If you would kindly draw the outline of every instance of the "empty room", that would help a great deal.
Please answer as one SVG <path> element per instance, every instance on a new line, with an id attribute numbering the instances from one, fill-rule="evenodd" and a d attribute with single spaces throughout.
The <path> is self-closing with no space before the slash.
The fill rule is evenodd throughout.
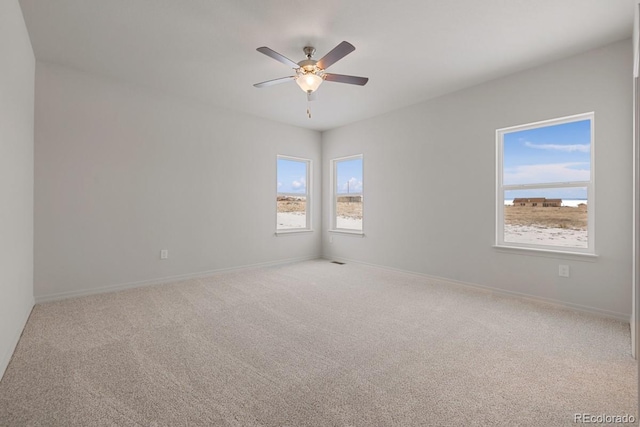
<path id="1" fill-rule="evenodd" d="M 511 426 L 638 425 L 637 341 L 640 274 L 640 192 L 638 0 L 445 1 L 159 0 L 1 0 L 0 5 L 0 343 L 0 426 Z"/>

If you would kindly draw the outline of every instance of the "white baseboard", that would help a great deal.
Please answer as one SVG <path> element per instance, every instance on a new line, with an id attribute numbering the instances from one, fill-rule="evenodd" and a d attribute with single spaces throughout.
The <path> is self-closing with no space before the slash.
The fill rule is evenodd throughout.
<path id="1" fill-rule="evenodd" d="M 585 306 L 553 299 L 540 297 L 528 294 L 496 288 L 475 283 L 464 282 L 413 271 L 400 269 L 388 266 L 376 264 L 340 257 L 331 257 L 323 254 L 324 259 L 364 265 L 390 271 L 393 271 L 425 278 L 437 283 L 464 287 L 487 292 L 492 294 L 519 298 L 525 300 L 541 303 L 559 308 L 563 308 L 591 314 L 620 321 L 624 323 L 630 323 L 629 314 L 622 313 L 605 310 L 593 307 Z"/>
<path id="2" fill-rule="evenodd" d="M 0 381 L 2 378 L 10 362 L 16 347 L 21 337 L 23 331 L 25 327 L 33 308 L 35 304 L 33 297 L 29 303 L 27 307 L 25 307 L 20 324 L 16 331 L 10 345 L 2 356 L 2 359 L 0 359 Z"/>
<path id="3" fill-rule="evenodd" d="M 331 257 L 325 254 L 320 258 L 364 265 L 391 271 L 422 277 L 438 283 L 465 287 L 503 296 L 509 296 L 562 308 L 570 309 L 617 320 L 626 323 L 630 323 L 629 314 L 614 312 L 553 299 L 545 298 L 523 293 L 496 288 L 475 283 L 464 282 L 413 271 L 400 269 L 388 266 L 364 262 L 342 257 Z M 85 296 L 141 287 L 165 284 L 178 281 L 209 276 L 221 273 L 246 270 L 271 266 L 283 265 L 315 259 L 320 257 L 311 256 L 273 261 L 218 269 L 180 275 L 169 276 L 147 280 L 106 286 L 97 288 L 78 290 L 45 295 L 36 296 L 35 303 L 42 303 L 77 297 Z"/>
<path id="4" fill-rule="evenodd" d="M 221 273 L 247 270 L 264 267 L 283 265 L 320 258 L 316 256 L 293 258 L 267 262 L 237 266 L 179 275 L 169 276 L 146 280 L 105 286 L 97 288 L 85 289 L 36 296 L 34 301 L 38 304 L 72 298 L 136 288 L 148 286 L 159 285 L 185 280 L 210 276 Z"/>

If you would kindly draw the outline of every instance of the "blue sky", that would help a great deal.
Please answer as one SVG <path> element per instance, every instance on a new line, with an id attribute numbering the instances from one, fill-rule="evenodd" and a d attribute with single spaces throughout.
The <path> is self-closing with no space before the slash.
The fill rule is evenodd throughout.
<path id="1" fill-rule="evenodd" d="M 277 192 L 287 193 L 306 194 L 306 162 L 297 161 L 279 158 L 277 161 Z"/>
<path id="2" fill-rule="evenodd" d="M 591 141 L 591 130 L 590 119 L 574 122 L 508 133 L 504 135 L 504 185 L 589 181 L 590 177 Z M 586 198 L 586 188 L 568 188 L 564 189 L 544 190 L 539 197 Z M 533 196 L 531 191 L 523 192 L 510 191 L 504 198 Z"/>
<path id="3" fill-rule="evenodd" d="M 277 191 L 281 193 L 289 193 L 302 194 L 306 193 L 306 162 L 292 160 L 280 158 L 277 161 Z M 338 193 L 342 194 L 351 193 L 362 193 L 363 185 L 363 172 L 362 168 L 363 162 L 361 158 L 359 159 L 345 160 L 337 163 L 337 179 Z"/>
<path id="4" fill-rule="evenodd" d="M 337 182 L 336 182 L 338 194 L 345 194 L 362 193 L 363 189 L 363 161 L 361 157 L 357 159 L 347 160 L 337 162 Z"/>

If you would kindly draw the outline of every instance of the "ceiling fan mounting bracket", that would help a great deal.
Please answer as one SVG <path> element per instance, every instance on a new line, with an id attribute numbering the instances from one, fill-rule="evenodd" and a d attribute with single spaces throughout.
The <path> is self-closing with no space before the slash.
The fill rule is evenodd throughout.
<path id="1" fill-rule="evenodd" d="M 311 59 L 311 58 L 315 53 L 316 49 L 313 47 L 309 46 L 305 46 L 303 49 L 304 52 L 307 58 L 307 59 Z"/>

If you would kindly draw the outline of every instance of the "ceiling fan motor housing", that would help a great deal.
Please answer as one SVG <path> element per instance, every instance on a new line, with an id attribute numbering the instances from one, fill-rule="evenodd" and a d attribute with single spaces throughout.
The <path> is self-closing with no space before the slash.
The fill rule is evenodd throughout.
<path id="1" fill-rule="evenodd" d="M 318 67 L 317 64 L 318 61 L 311 59 L 316 50 L 314 47 L 306 46 L 303 50 L 308 59 L 298 62 L 299 67 L 298 75 L 302 75 L 312 73 L 322 77 L 324 70 Z"/>

